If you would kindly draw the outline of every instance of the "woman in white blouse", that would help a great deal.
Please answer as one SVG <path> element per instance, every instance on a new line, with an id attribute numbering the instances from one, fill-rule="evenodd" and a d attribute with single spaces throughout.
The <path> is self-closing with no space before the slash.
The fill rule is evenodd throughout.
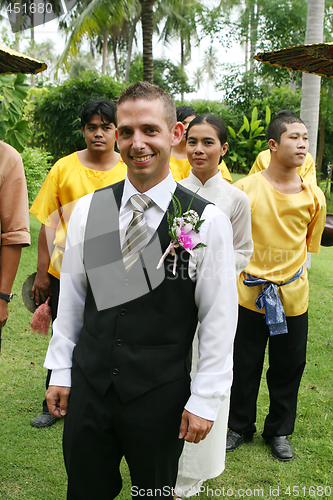
<path id="1" fill-rule="evenodd" d="M 247 265 L 253 251 L 253 245 L 251 233 L 251 218 L 249 201 L 246 194 L 228 183 L 221 175 L 218 166 L 228 149 L 226 126 L 221 119 L 214 115 L 202 115 L 195 118 L 190 124 L 187 130 L 186 141 L 186 150 L 188 159 L 192 167 L 189 177 L 179 183 L 204 198 L 216 204 L 218 208 L 228 216 L 232 225 L 236 270 L 238 275 Z M 175 496 L 184 498 L 195 495 L 199 490 L 203 491 L 203 482 L 208 479 L 219 476 L 224 469 L 227 426 L 229 407 L 229 397 L 223 401 L 217 418 L 209 435 L 198 444 L 185 442 L 184 449 L 179 462 L 179 468 L 175 492 Z M 195 373 L 198 361 L 198 340 L 196 334 L 193 345 L 192 379 Z"/>

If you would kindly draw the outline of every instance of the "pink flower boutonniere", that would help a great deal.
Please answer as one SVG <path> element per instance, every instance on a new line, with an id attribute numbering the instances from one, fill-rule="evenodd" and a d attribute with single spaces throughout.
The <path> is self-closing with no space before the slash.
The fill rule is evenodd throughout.
<path id="1" fill-rule="evenodd" d="M 167 217 L 169 228 L 169 233 L 171 241 L 159 262 L 157 266 L 157 270 L 161 267 L 166 257 L 170 253 L 174 257 L 173 270 L 173 274 L 176 274 L 177 255 L 174 249 L 179 247 L 185 249 L 193 257 L 193 250 L 201 247 L 205 247 L 207 246 L 200 241 L 199 230 L 204 220 L 199 220 L 199 215 L 195 211 L 190 209 L 193 199 L 196 194 L 195 192 L 193 197 L 186 212 L 182 214 L 182 210 L 180 201 L 176 196 L 172 195 L 172 199 L 174 211 L 173 214 L 167 213 Z"/>

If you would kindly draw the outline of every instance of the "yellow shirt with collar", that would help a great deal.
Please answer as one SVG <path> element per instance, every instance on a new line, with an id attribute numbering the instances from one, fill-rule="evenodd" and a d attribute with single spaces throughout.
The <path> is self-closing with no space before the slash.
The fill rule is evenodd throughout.
<path id="1" fill-rule="evenodd" d="M 313 158 L 311 154 L 307 152 L 305 159 L 303 163 L 300 167 L 297 167 L 297 173 L 304 179 L 317 185 L 315 163 Z M 270 149 L 260 152 L 259 153 L 248 175 L 251 175 L 260 172 L 268 167 L 270 163 L 271 157 Z"/>
<path id="2" fill-rule="evenodd" d="M 320 188 L 302 178 L 302 191 L 295 194 L 283 194 L 276 190 L 260 172 L 237 181 L 234 185 L 248 195 L 251 209 L 252 231 L 254 250 L 249 264 L 243 272 L 238 277 L 239 304 L 248 309 L 264 314 L 265 310 L 259 311 L 255 305 L 255 301 L 264 286 L 247 287 L 243 282 L 246 277 L 246 273 L 268 280 L 279 285 L 288 281 L 305 264 L 307 252 L 319 253 L 320 249 L 321 236 L 324 228 L 326 216 L 326 202 L 325 197 Z M 286 316 L 297 316 L 303 314 L 308 309 L 308 285 L 307 272 L 304 266 L 302 276 L 293 282 L 278 289 L 280 298 L 285 310 Z"/>
<path id="3" fill-rule="evenodd" d="M 126 164 L 121 160 L 111 169 L 106 171 L 99 171 L 85 167 L 80 161 L 78 155 L 78 151 L 58 160 L 50 171 L 44 182 L 42 187 L 29 211 L 43 224 L 48 227 L 55 229 L 55 238 L 53 242 L 54 248 L 52 255 L 48 272 L 60 280 L 60 270 L 66 241 L 67 227 L 70 216 L 77 202 L 81 197 L 94 191 L 120 181 L 125 178 L 127 170 Z"/>

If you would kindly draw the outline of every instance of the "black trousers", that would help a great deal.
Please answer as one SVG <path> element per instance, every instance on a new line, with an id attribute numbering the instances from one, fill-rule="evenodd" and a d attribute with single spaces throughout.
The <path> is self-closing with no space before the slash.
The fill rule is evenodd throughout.
<path id="1" fill-rule="evenodd" d="M 288 333 L 270 337 L 268 328 L 265 321 L 265 316 L 239 306 L 239 318 L 234 347 L 234 377 L 231 392 L 229 420 L 229 428 L 241 434 L 252 435 L 256 430 L 256 406 L 263 366 L 266 346 L 268 340 L 269 360 L 269 367 L 266 376 L 270 399 L 269 412 L 265 421 L 263 438 L 282 435 L 289 435 L 293 432 L 296 414 L 298 390 L 306 362 L 306 350 L 308 327 L 308 313 L 293 317 L 287 317 Z"/>
<path id="2" fill-rule="evenodd" d="M 60 285 L 60 280 L 59 280 L 55 277 L 51 275 L 51 298 L 50 302 L 51 312 L 52 323 L 54 322 L 57 316 L 57 312 L 59 299 Z M 48 389 L 51 375 L 51 370 L 48 370 L 46 380 L 46 390 Z M 46 399 L 44 399 L 43 404 L 43 412 L 49 411 L 48 410 Z"/>
<path id="3" fill-rule="evenodd" d="M 63 447 L 65 463 L 68 476 L 67 500 L 111 500 L 118 495 L 122 487 L 122 481 L 119 470 L 120 460 L 125 456 L 131 475 L 133 498 L 147 499 L 156 498 L 173 498 L 173 490 L 176 480 L 179 459 L 183 446 L 183 441 L 178 438 L 181 416 L 190 392 L 188 377 L 164 385 L 126 403 L 122 403 L 112 384 L 104 397 L 100 397 L 91 386 L 74 360 L 72 370 L 72 386 L 64 428 Z"/>

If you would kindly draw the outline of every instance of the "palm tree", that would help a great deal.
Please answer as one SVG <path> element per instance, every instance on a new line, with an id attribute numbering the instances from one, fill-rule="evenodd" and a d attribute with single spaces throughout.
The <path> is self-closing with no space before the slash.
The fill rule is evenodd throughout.
<path id="1" fill-rule="evenodd" d="M 306 74 L 304 73 L 302 77 L 301 117 L 308 127 L 310 147 L 309 151 L 316 160 L 318 128 L 320 99 L 321 77 L 316 75 Z M 308 0 L 307 28 L 306 31 L 305 43 L 309 44 L 314 43 L 321 43 L 323 40 L 323 32 L 325 5 L 325 0 Z"/>
<path id="2" fill-rule="evenodd" d="M 64 50 L 57 63 L 57 67 L 65 66 L 67 70 L 69 66 L 69 60 L 78 55 L 78 49 L 83 39 L 86 34 L 93 42 L 99 37 L 102 54 L 102 73 L 105 73 L 107 60 L 108 45 L 109 39 L 114 46 L 124 19 L 130 19 L 138 5 L 137 0 L 86 0 L 78 6 L 76 16 L 69 26 L 70 34 Z M 117 72 L 117 58 L 115 58 L 115 66 Z"/>
<path id="3" fill-rule="evenodd" d="M 201 9 L 201 2 L 198 0 L 161 0 L 159 3 L 155 13 L 155 21 L 158 23 L 165 19 L 165 23 L 162 31 L 160 35 L 160 40 L 163 40 L 165 44 L 170 43 L 171 40 L 176 37 L 180 39 L 180 48 L 181 58 L 180 65 L 183 72 L 186 64 L 190 58 L 191 54 L 191 38 L 193 37 L 197 39 L 196 20 L 195 18 L 197 11 Z"/>
<path id="4" fill-rule="evenodd" d="M 204 71 L 202 67 L 198 67 L 195 72 L 193 76 L 193 85 L 196 91 L 198 92 L 198 90 L 202 87 L 203 81 L 203 77 Z"/>
<path id="5" fill-rule="evenodd" d="M 218 65 L 218 59 L 216 53 L 216 48 L 215 50 L 211 44 L 208 49 L 205 52 L 205 59 L 203 64 L 202 69 L 207 75 L 207 79 L 208 81 L 207 83 L 206 98 L 208 98 L 210 86 L 210 83 L 215 83 L 216 79 L 216 69 Z"/>
<path id="6" fill-rule="evenodd" d="M 153 9 L 154 4 L 156 0 L 139 0 L 141 5 L 141 19 L 143 42 L 143 80 L 148 82 L 153 83 L 153 32 L 154 28 Z"/>

